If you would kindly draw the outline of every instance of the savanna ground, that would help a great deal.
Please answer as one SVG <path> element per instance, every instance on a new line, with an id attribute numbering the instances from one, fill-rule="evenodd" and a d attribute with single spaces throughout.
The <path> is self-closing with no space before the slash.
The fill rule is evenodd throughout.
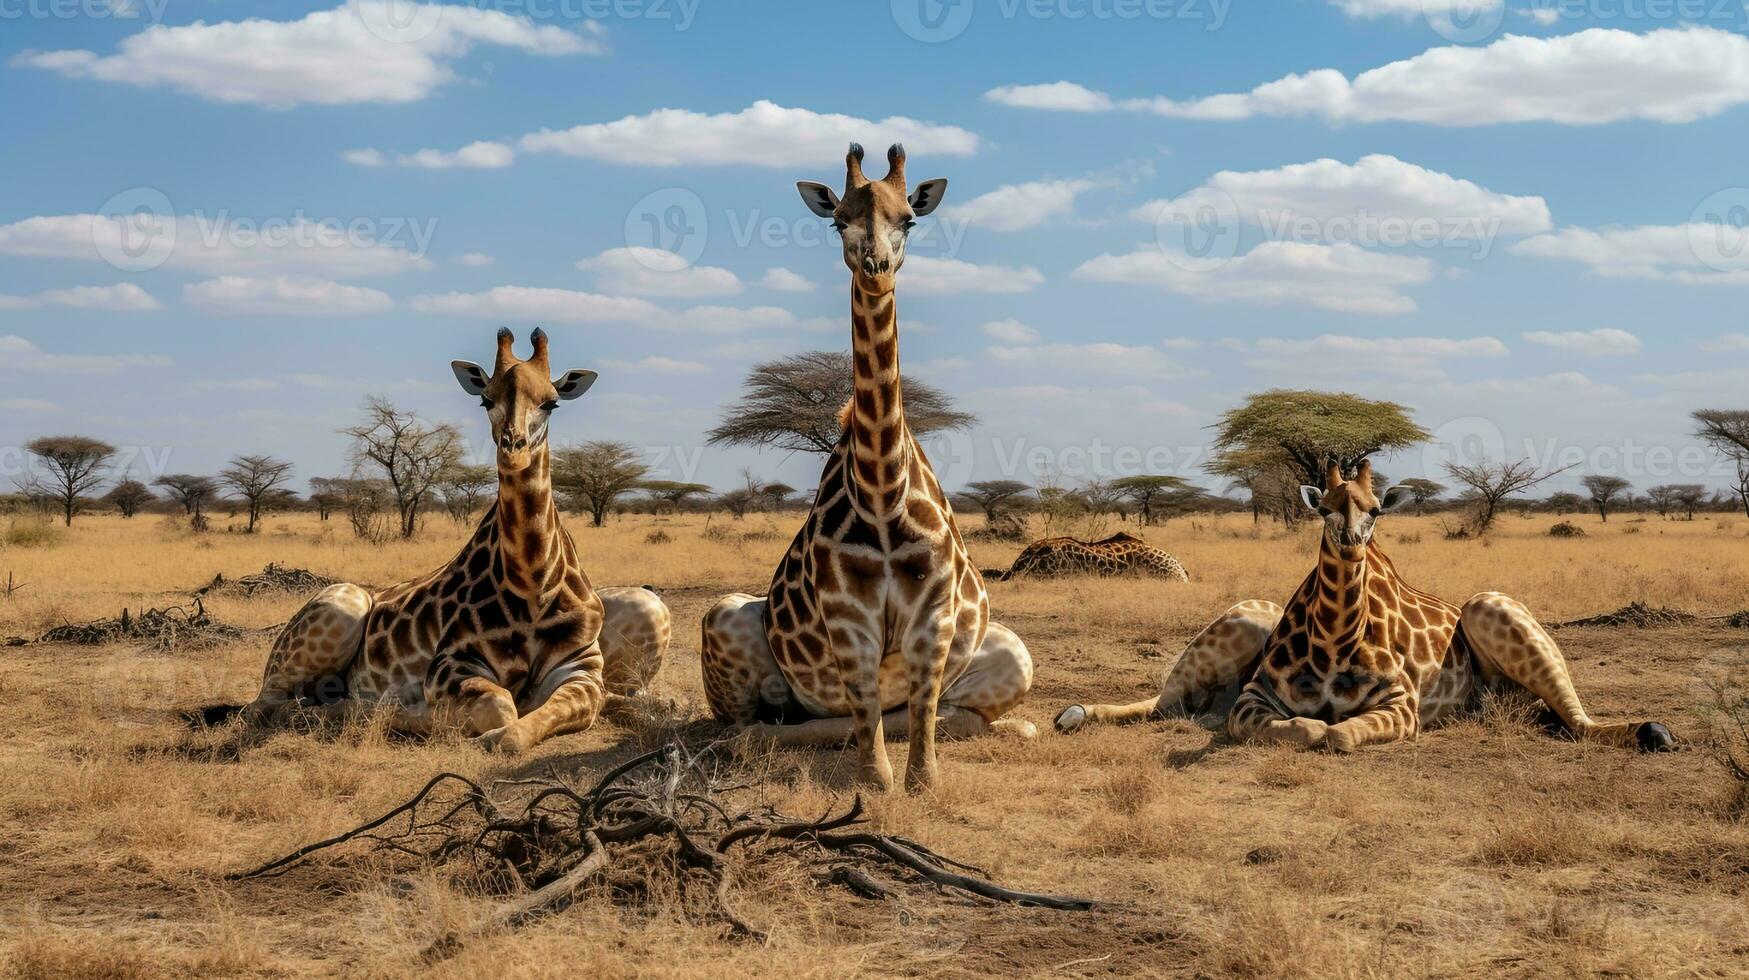
<path id="1" fill-rule="evenodd" d="M 940 791 L 871 801 L 876 826 L 988 869 L 1009 886 L 1105 899 L 1117 907 L 1089 914 L 992 907 L 915 890 L 900 902 L 872 902 L 812 885 L 802 869 L 749 868 L 733 895 L 739 913 L 771 933 L 765 946 L 727 940 L 722 927 L 654 906 L 622 907 L 602 895 L 430 967 L 417 954 L 447 928 L 479 918 L 492 900 L 458 892 L 433 872 L 398 878 L 367 858 L 331 856 L 284 878 L 233 885 L 221 876 L 374 817 L 446 768 L 484 779 L 558 773 L 581 783 L 651 745 L 652 734 L 615 723 L 549 743 L 525 760 L 490 759 L 456 738 L 410 744 L 363 725 L 326 738 L 286 733 L 226 754 L 222 732 L 189 733 L 178 710 L 252 695 L 268 636 L 166 654 L 132 645 L 0 647 L 7 738 L 0 746 L 0 973 L 23 976 L 596 974 L 718 977 L 776 970 L 793 976 L 920 975 L 1722 976 L 1749 973 L 1749 826 L 1732 813 L 1734 787 L 1704 749 L 1648 757 L 1551 738 L 1505 710 L 1350 757 L 1230 744 L 1211 718 L 1055 735 L 1049 721 L 1065 703 L 1143 698 L 1202 624 L 1241 597 L 1285 598 L 1311 566 L 1316 531 L 1255 528 L 1245 515 L 1176 520 L 1145 534 L 1185 561 L 1192 583 L 1082 581 L 992 584 L 993 614 L 1025 637 L 1037 662 L 1036 688 L 1019 713 L 1042 729 L 1034 743 L 996 738 L 944 745 Z M 1508 517 L 1486 541 L 1445 541 L 1436 518 L 1391 517 L 1380 538 L 1411 582 L 1459 600 L 1485 588 L 1510 591 L 1551 622 L 1612 610 L 1634 600 L 1714 615 L 1749 607 L 1749 521 L 1725 516 L 1676 523 L 1625 515 L 1569 541 L 1548 538 L 1549 518 Z M 273 561 L 382 586 L 446 560 L 466 532 L 437 518 L 418 542 L 377 547 L 353 541 L 345 525 L 293 514 L 270 519 L 261 535 L 187 534 L 159 518 L 87 517 L 58 539 L 0 546 L 0 583 L 9 571 L 28 588 L 0 602 L 0 637 L 177 602 L 221 572 L 235 578 Z M 792 513 L 730 521 L 692 516 L 618 518 L 604 530 L 570 521 L 596 584 L 654 584 L 676 613 L 676 644 L 655 692 L 702 716 L 696 623 L 718 595 L 762 588 L 798 517 Z M 1594 715 L 1665 720 L 1681 737 L 1698 734 L 1706 679 L 1749 669 L 1749 631 L 1701 624 L 1660 630 L 1570 629 L 1558 634 Z M 741 746 L 731 765 L 787 814 L 812 816 L 851 798 L 849 753 L 791 753 Z M 286 620 L 302 597 L 213 597 L 207 607 L 220 621 L 261 628 Z M 974 542 L 974 556 L 985 567 L 1005 565 L 1018 546 Z"/>

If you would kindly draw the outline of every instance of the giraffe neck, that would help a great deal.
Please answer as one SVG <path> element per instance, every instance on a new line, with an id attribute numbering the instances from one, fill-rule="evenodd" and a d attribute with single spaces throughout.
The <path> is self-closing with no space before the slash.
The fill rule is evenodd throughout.
<path id="1" fill-rule="evenodd" d="M 865 510 L 883 514 L 903 506 L 908 487 L 910 443 L 904 417 L 894 291 L 869 292 L 853 277 L 852 294 L 854 389 L 850 425 L 852 458 L 849 470 L 857 501 Z"/>
<path id="2" fill-rule="evenodd" d="M 1338 648 L 1349 645 L 1365 637 L 1368 626 L 1368 591 L 1372 550 L 1370 544 L 1359 560 L 1344 559 L 1325 537 L 1320 548 L 1319 559 L 1307 622 L 1310 638 L 1316 643 Z"/>
<path id="3" fill-rule="evenodd" d="M 563 577 L 565 564 L 562 558 L 564 535 L 553 496 L 549 452 L 544 443 L 532 450 L 529 465 L 521 471 L 510 472 L 500 468 L 495 533 L 491 543 L 502 571 L 504 587 L 525 597 L 537 597 L 551 591 Z"/>

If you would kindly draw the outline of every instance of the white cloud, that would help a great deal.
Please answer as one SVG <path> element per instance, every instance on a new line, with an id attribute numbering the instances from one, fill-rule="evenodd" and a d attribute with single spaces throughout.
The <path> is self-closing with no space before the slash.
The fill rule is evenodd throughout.
<path id="1" fill-rule="evenodd" d="M 1095 374 L 1160 378 L 1185 373 L 1158 348 L 1101 342 L 1086 344 L 1055 343 L 1032 346 L 993 346 L 984 350 L 987 360 L 1005 367 L 1048 369 L 1054 372 L 1081 372 Z"/>
<path id="2" fill-rule="evenodd" d="M 756 283 L 760 288 L 784 292 L 812 292 L 817 286 L 811 281 L 787 268 L 775 267 L 768 270 Z"/>
<path id="3" fill-rule="evenodd" d="M 40 68 L 65 75 L 151 88 L 170 87 L 214 102 L 284 109 L 303 104 L 406 103 L 421 100 L 456 77 L 449 64 L 479 45 L 499 46 L 547 56 L 603 53 L 599 25 L 589 20 L 580 34 L 555 26 L 538 26 L 530 19 L 463 4 L 412 4 L 390 0 L 353 0 L 335 9 L 313 12 L 294 22 L 259 19 L 153 27 L 123 39 L 114 55 L 101 56 L 89 50 L 27 51 L 13 58 L 13 65 Z"/>
<path id="4" fill-rule="evenodd" d="M 1313 223 L 1324 240 L 1349 240 L 1414 235 L 1414 229 L 1424 225 L 1434 228 L 1430 244 L 1445 244 L 1448 233 L 1466 241 L 1486 240 L 1497 234 L 1522 235 L 1547 231 L 1551 227 L 1550 210 L 1542 197 L 1508 195 L 1383 154 L 1372 154 L 1351 165 L 1329 158 L 1267 170 L 1246 172 L 1220 171 L 1201 186 L 1175 199 L 1150 201 L 1134 209 L 1131 217 L 1154 224 L 1164 216 L 1197 214 L 1210 207 L 1222 215 L 1236 209 L 1240 220 L 1266 229 L 1274 237 L 1297 238 L 1300 223 Z"/>
<path id="5" fill-rule="evenodd" d="M 1620 227 L 1596 229 L 1568 228 L 1515 243 L 1509 250 L 1512 254 L 1582 263 L 1597 275 L 1613 278 L 1633 278 L 1696 285 L 1749 285 L 1749 241 L 1742 230 L 1726 224 L 1690 223 L 1684 225 Z"/>
<path id="6" fill-rule="evenodd" d="M 967 130 L 895 116 L 877 121 L 786 107 L 762 100 L 739 112 L 708 114 L 682 109 L 660 109 L 641 116 L 627 116 L 614 122 L 581 125 L 565 130 L 545 130 L 522 137 L 520 148 L 526 152 L 552 152 L 613 163 L 646 167 L 727 164 L 786 168 L 842 161 L 848 143 L 859 140 L 872 148 L 870 166 L 877 174 L 884 172 L 883 150 L 888 144 L 902 141 L 911 157 L 970 156 L 979 149 L 979 136 Z"/>
<path id="7" fill-rule="evenodd" d="M 0 309 L 24 309 L 48 306 L 115 312 L 148 312 L 163 309 L 162 304 L 139 286 L 129 283 L 120 283 L 110 286 L 87 286 L 46 290 L 25 297 L 0 295 Z"/>
<path id="8" fill-rule="evenodd" d="M 1071 214 L 1078 195 L 1096 186 L 1094 181 L 1082 179 L 1037 181 L 1003 186 L 956 206 L 950 206 L 942 211 L 945 216 L 972 226 L 1002 232 L 1013 232 L 1033 228 L 1051 219 L 1065 217 Z"/>
<path id="9" fill-rule="evenodd" d="M 577 261 L 576 268 L 594 274 L 597 287 L 609 293 L 680 298 L 736 294 L 743 286 L 735 273 L 723 268 L 693 265 L 684 257 L 671 251 L 639 246 L 629 246 L 605 250 L 594 257 Z"/>
<path id="10" fill-rule="evenodd" d="M 1113 100 L 1108 94 L 1089 89 L 1076 83 L 1061 81 L 1044 84 L 999 86 L 984 93 L 987 100 L 1012 107 L 1052 111 L 1083 112 L 1104 112 L 1114 108 Z"/>
<path id="11" fill-rule="evenodd" d="M 348 230 L 303 219 L 247 224 L 237 220 L 216 220 L 202 216 L 135 215 L 126 217 L 79 214 L 32 217 L 0 227 L 0 255 L 105 262 L 117 256 L 163 256 L 163 267 L 213 275 L 307 275 L 343 279 L 390 275 L 429 267 L 430 263 L 415 251 L 393 243 L 360 238 Z M 405 227 L 417 237 L 423 230 L 414 222 Z"/>
<path id="12" fill-rule="evenodd" d="M 18 335 L 0 335 L 0 369 L 8 369 L 22 373 L 90 374 L 114 374 L 133 368 L 159 368 L 172 366 L 173 362 L 169 356 L 150 354 L 109 354 L 101 355 L 55 354 L 44 351 L 32 342 Z"/>
<path id="13" fill-rule="evenodd" d="M 1124 255 L 1101 255 L 1082 264 L 1072 275 L 1086 281 L 1154 285 L 1173 293 L 1207 301 L 1221 300 L 1273 305 L 1306 305 L 1331 311 L 1367 314 L 1400 314 L 1416 311 L 1415 301 L 1401 292 L 1401 288 L 1431 281 L 1435 266 L 1425 258 L 1383 254 L 1345 245 L 1326 245 L 1267 241 L 1251 251 L 1207 271 L 1177 256 L 1171 256 L 1157 247 L 1145 247 Z"/>
<path id="14" fill-rule="evenodd" d="M 1266 117 L 1315 117 L 1333 123 L 1399 121 L 1458 127 L 1523 122 L 1593 125 L 1636 119 L 1679 124 L 1713 116 L 1749 101 L 1749 38 L 1722 29 L 1690 26 L 1639 33 L 1599 28 L 1548 38 L 1508 35 L 1484 47 L 1445 46 L 1350 77 L 1330 68 L 1290 75 L 1247 91 L 1185 100 L 1162 97 L 1117 100 L 1096 92 L 1077 100 L 1080 111 L 1149 111 L 1166 117 L 1221 121 Z M 1049 103 L 1028 108 L 1063 108 Z"/>
<path id="15" fill-rule="evenodd" d="M 1428 337 L 1366 337 L 1328 334 L 1310 338 L 1260 338 L 1252 340 L 1227 339 L 1221 345 L 1240 355 L 1245 367 L 1251 370 L 1278 374 L 1340 378 L 1360 375 L 1379 376 L 1419 383 L 1443 380 L 1445 361 L 1500 358 L 1510 353 L 1502 341 L 1488 336 L 1463 339 Z"/>
<path id="16" fill-rule="evenodd" d="M 1537 331 L 1524 333 L 1524 339 L 1532 343 L 1572 353 L 1594 356 L 1619 356 L 1635 354 L 1641 350 L 1641 342 L 1633 333 L 1613 328 L 1600 328 L 1588 331 L 1567 331 L 1563 332 Z"/>
<path id="17" fill-rule="evenodd" d="M 1548 7 L 1537 7 L 1515 8 L 1513 12 L 1518 15 L 1529 18 L 1544 27 L 1552 26 L 1560 20 L 1562 13 L 1559 7 L 1550 6 Z"/>
<path id="18" fill-rule="evenodd" d="M 740 332 L 761 329 L 817 329 L 823 322 L 798 319 L 791 311 L 773 306 L 739 307 L 707 305 L 678 310 L 664 309 L 643 298 L 604 295 L 573 290 L 505 285 L 477 293 L 455 292 L 414 296 L 409 305 L 417 312 L 542 323 L 597 324 L 618 323 L 707 334 Z"/>
<path id="19" fill-rule="evenodd" d="M 1017 320 L 1008 319 L 984 323 L 980 329 L 990 339 L 1006 344 L 1017 345 L 1034 344 L 1040 340 L 1039 331 Z"/>
<path id="20" fill-rule="evenodd" d="M 1466 14 L 1472 16 L 1482 16 L 1503 6 L 1504 0 L 1329 0 L 1332 4 L 1350 16 L 1366 19 L 1372 19 L 1390 16 L 1407 20 L 1434 14 Z"/>
<path id="21" fill-rule="evenodd" d="M 1044 277 L 1034 268 L 976 264 L 955 259 L 920 256 L 908 256 L 899 275 L 899 289 L 904 292 L 933 295 L 971 292 L 994 293 L 1016 293 L 1027 292 L 1044 282 Z"/>
<path id="22" fill-rule="evenodd" d="M 709 373 L 710 369 L 707 365 L 697 362 L 676 359 L 658 355 L 653 355 L 634 361 L 610 360 L 603 362 L 605 366 L 617 370 L 638 373 L 669 376 L 696 375 Z"/>
<path id="23" fill-rule="evenodd" d="M 381 291 L 314 278 L 281 276 L 267 278 L 223 277 L 184 286 L 183 300 L 203 312 L 236 315 L 343 315 L 369 313 L 388 309 L 393 305 L 389 296 Z"/>
<path id="24" fill-rule="evenodd" d="M 365 167 L 395 166 L 428 169 L 496 169 L 510 166 L 515 161 L 515 151 L 505 144 L 487 141 L 477 141 L 452 152 L 447 152 L 434 149 L 422 149 L 409 154 L 397 154 L 393 158 L 378 150 L 369 148 L 343 151 L 340 157 L 346 162 Z"/>
<path id="25" fill-rule="evenodd" d="M 1749 334 L 1741 333 L 1721 335 L 1711 340 L 1702 342 L 1701 348 L 1710 352 L 1749 352 Z"/>
<path id="26" fill-rule="evenodd" d="M 478 268 L 488 267 L 495 264 L 495 258 L 489 254 L 477 252 L 469 252 L 457 256 L 453 261 L 457 264 L 465 267 Z"/>

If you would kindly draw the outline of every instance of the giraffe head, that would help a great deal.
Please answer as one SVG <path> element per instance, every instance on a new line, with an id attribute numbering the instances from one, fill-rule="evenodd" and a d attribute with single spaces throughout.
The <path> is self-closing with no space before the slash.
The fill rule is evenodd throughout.
<path id="1" fill-rule="evenodd" d="M 908 193 L 905 172 L 905 150 L 897 143 L 888 150 L 889 172 L 880 180 L 869 180 L 862 171 L 864 148 L 853 142 L 846 157 L 847 175 L 843 198 L 826 185 L 806 180 L 796 184 L 807 207 L 820 217 L 830 219 L 841 237 L 844 261 L 867 292 L 890 292 L 894 287 L 894 277 L 904 262 L 906 238 L 916 219 L 934 212 L 945 194 L 947 180 L 938 178 L 925 181 Z"/>
<path id="2" fill-rule="evenodd" d="M 1413 492 L 1405 486 L 1394 486 L 1387 490 L 1382 501 L 1374 492 L 1371 460 L 1364 460 L 1352 481 L 1344 480 L 1339 463 L 1331 462 L 1323 489 L 1303 484 L 1300 489 L 1304 505 L 1323 516 L 1325 540 L 1345 559 L 1356 560 L 1363 556 L 1372 538 L 1377 518 L 1384 513 L 1396 510 L 1413 500 Z"/>
<path id="3" fill-rule="evenodd" d="M 519 472 L 529 465 L 533 452 L 545 446 L 549 417 L 561 402 L 582 396 L 596 380 L 596 371 L 571 370 L 555 381 L 550 372 L 547 334 L 537 328 L 531 336 L 533 355 L 526 361 L 518 359 L 513 352 L 514 336 L 508 328 L 501 328 L 497 335 L 497 357 L 490 377 L 479 365 L 461 360 L 452 361 L 452 368 L 464 391 L 479 398 L 489 417 L 500 472 Z"/>

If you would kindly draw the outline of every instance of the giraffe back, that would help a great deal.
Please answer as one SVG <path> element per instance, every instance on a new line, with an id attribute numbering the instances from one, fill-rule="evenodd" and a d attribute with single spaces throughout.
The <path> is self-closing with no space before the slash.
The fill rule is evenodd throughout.
<path id="1" fill-rule="evenodd" d="M 1155 576 L 1177 581 L 1188 581 L 1188 575 L 1179 561 L 1171 555 L 1146 543 L 1144 539 L 1122 532 L 1097 542 L 1088 542 L 1070 537 L 1047 538 L 1028 546 L 1014 562 L 1003 579 L 1011 579 L 1024 575 L 1051 577 L 1070 575 L 1088 575 L 1107 576 L 1134 575 Z"/>

